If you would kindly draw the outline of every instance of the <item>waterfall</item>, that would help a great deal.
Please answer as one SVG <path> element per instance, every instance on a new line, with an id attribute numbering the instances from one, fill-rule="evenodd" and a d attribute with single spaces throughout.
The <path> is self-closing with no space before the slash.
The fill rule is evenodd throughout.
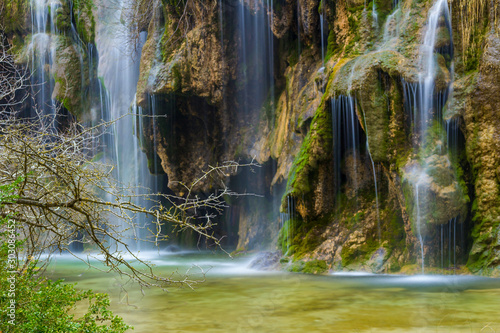
<path id="1" fill-rule="evenodd" d="M 441 261 L 441 265 L 440 266 L 442 270 L 444 267 L 444 237 L 443 232 L 444 226 L 442 225 L 440 225 L 440 247 Z"/>
<path id="2" fill-rule="evenodd" d="M 430 114 L 429 111 L 435 108 L 440 112 L 444 103 L 440 105 L 435 105 L 433 97 L 435 89 L 436 68 L 437 64 L 434 53 L 437 51 L 435 47 L 437 32 L 439 25 L 439 19 L 442 15 L 446 19 L 448 31 L 451 35 L 451 29 L 450 14 L 448 9 L 447 0 L 437 0 L 436 2 L 430 11 L 423 43 L 420 52 L 421 52 L 420 63 L 424 71 L 419 73 L 419 82 L 422 87 L 421 105 L 420 120 L 421 130 L 426 131 Z"/>
<path id="3" fill-rule="evenodd" d="M 321 42 L 321 50 L 322 62 L 322 66 L 324 69 L 325 65 L 325 52 L 324 33 L 324 8 L 322 9 L 323 13 L 321 14 L 320 15 L 320 24 Z"/>
<path id="4" fill-rule="evenodd" d="M 415 187 L 415 196 L 417 215 L 416 228 L 417 226 L 417 234 L 419 241 L 420 245 L 421 259 L 421 271 L 423 275 L 424 273 L 424 266 L 425 268 L 424 259 L 425 261 L 424 252 L 424 243 L 422 233 L 422 228 L 421 224 L 422 224 L 420 211 L 419 190 L 420 185 L 418 182 Z"/>
<path id="5" fill-rule="evenodd" d="M 373 173 L 375 189 L 376 204 L 377 216 L 377 222 L 378 240 L 380 244 L 381 242 L 381 237 L 380 218 L 379 203 L 377 179 L 375 166 L 370 149 L 369 142 L 369 138 L 368 129 L 364 112 L 363 111 L 363 116 L 365 132 L 366 136 L 366 148 L 371 162 Z"/>
<path id="6" fill-rule="evenodd" d="M 399 37 L 400 32 L 399 30 L 400 22 L 401 10 L 399 7 L 395 7 L 395 8 L 391 14 L 387 16 L 386 20 L 384 24 L 382 45 L 386 45 L 391 39 Z"/>
<path id="7" fill-rule="evenodd" d="M 268 95 L 269 99 L 271 108 L 270 109 L 271 114 L 274 115 L 275 113 L 275 96 L 274 73 L 274 35 L 272 29 L 274 22 L 273 23 L 274 18 L 274 14 L 271 0 L 267 0 L 267 7 L 269 8 L 267 16 L 268 18 L 267 41 L 268 45 L 268 66 L 267 73 L 268 75 L 269 91 Z"/>
<path id="8" fill-rule="evenodd" d="M 287 214 L 288 216 L 287 237 L 287 250 L 285 254 L 290 255 L 289 250 L 290 252 L 290 248 L 293 244 L 294 235 L 295 221 L 295 201 L 293 197 L 291 196 L 287 196 L 288 210 Z"/>
<path id="9" fill-rule="evenodd" d="M 334 152 L 334 177 L 337 193 L 340 192 L 342 180 L 341 171 L 341 163 L 346 154 L 352 153 L 353 169 L 352 174 L 357 175 L 357 164 L 359 160 L 359 150 L 360 134 L 359 123 L 355 108 L 356 101 L 354 97 L 342 95 L 331 100 L 332 124 Z M 353 182 L 352 186 L 356 194 L 358 189 L 357 178 L 355 175 L 352 180 Z M 338 206 L 338 210 L 341 208 Z"/>
<path id="10" fill-rule="evenodd" d="M 420 152 L 421 165 L 412 167 L 410 172 L 411 176 L 415 202 L 412 219 L 416 225 L 417 235 L 420 245 L 420 253 L 422 264 L 422 273 L 424 273 L 424 229 L 427 223 L 424 219 L 428 210 L 427 204 L 430 193 L 427 184 L 429 180 L 428 167 L 426 160 L 433 152 L 428 152 L 427 145 L 438 144 L 430 139 L 430 133 L 433 122 L 442 123 L 442 111 L 447 101 L 450 92 L 450 88 L 440 91 L 436 89 L 437 57 L 439 53 L 446 52 L 452 55 L 453 51 L 453 44 L 443 50 L 436 47 L 436 40 L 437 32 L 440 27 L 440 18 L 443 17 L 445 21 L 445 27 L 451 36 L 451 23 L 447 0 L 437 0 L 429 11 L 425 34 L 421 46 L 419 63 L 422 69 L 419 74 L 417 83 L 408 83 L 403 80 L 405 108 L 409 117 L 412 121 L 413 131 L 417 142 L 414 150 Z M 443 154 L 442 147 L 437 145 L 434 154 Z M 449 70 L 453 72 L 452 64 Z"/>
<path id="11" fill-rule="evenodd" d="M 458 119 L 448 119 L 445 121 L 446 133 L 446 137 L 448 145 L 447 144 L 448 150 L 448 154 L 452 160 L 457 160 L 458 158 L 459 151 L 459 146 L 463 145 L 463 137 L 459 134 L 461 133 L 460 128 L 460 123 Z"/>
<path id="12" fill-rule="evenodd" d="M 31 78 L 31 86 L 38 90 L 35 94 L 35 106 L 37 114 L 31 111 L 30 117 L 35 117 L 41 115 L 46 116 L 50 115 L 48 122 L 42 122 L 50 127 L 55 126 L 54 119 L 57 107 L 52 95 L 54 87 L 46 70 L 45 65 L 52 66 L 55 60 L 56 54 L 55 44 L 53 40 L 58 32 L 54 24 L 54 16 L 55 10 L 50 10 L 45 0 L 31 0 L 30 4 L 31 10 L 31 26 L 32 30 L 31 41 L 31 64 L 33 71 Z"/>
<path id="13" fill-rule="evenodd" d="M 139 47 L 135 50 L 131 42 L 132 37 L 127 27 L 120 22 L 120 17 L 127 4 L 123 1 L 119 3 L 119 8 L 101 8 L 97 22 L 98 32 L 96 38 L 97 47 L 100 52 L 98 71 L 102 77 L 109 92 L 110 107 L 105 109 L 104 119 L 116 120 L 113 127 L 109 145 L 109 153 L 117 167 L 116 177 L 120 184 L 133 189 L 135 197 L 130 199 L 135 203 L 147 208 L 149 203 L 139 196 L 149 193 L 149 189 L 156 191 L 158 178 L 149 174 L 147 157 L 140 149 L 138 142 L 142 137 L 143 113 L 142 109 L 135 104 L 135 95 L 139 72 L 139 62 L 141 50 L 147 36 L 143 32 L 139 37 Z M 144 216 L 134 216 L 134 227 L 119 221 L 121 230 L 125 232 L 127 246 L 132 250 L 138 251 L 146 248 L 146 243 L 142 241 L 146 236 L 148 221 Z"/>
<path id="14" fill-rule="evenodd" d="M 457 247 L 461 252 L 466 246 L 464 237 L 463 223 L 460 223 L 461 227 L 460 230 L 457 230 L 457 224 L 460 220 L 456 217 L 449 220 L 447 224 L 442 224 L 440 227 L 440 259 L 441 263 L 440 266 L 443 271 L 446 269 L 450 270 L 451 269 L 456 270 L 457 266 Z"/>
<path id="15" fill-rule="evenodd" d="M 300 1 L 298 0 L 297 3 L 297 31 L 298 49 L 298 57 L 300 60 L 301 52 L 301 45 L 300 26 L 300 5 Z"/>
<path id="16" fill-rule="evenodd" d="M 242 83 L 239 92 L 239 103 L 244 114 L 248 114 L 256 110 L 261 107 L 267 98 L 274 98 L 274 94 L 271 90 L 273 89 L 274 81 L 273 75 L 274 59 L 273 49 L 274 47 L 273 34 L 270 26 L 272 19 L 264 9 L 258 9 L 252 13 L 243 3 L 239 3 L 239 8 L 237 17 L 237 21 L 239 36 L 241 43 L 238 53 L 239 62 L 238 65 L 238 81 Z M 253 5 L 258 8 L 259 0 L 253 0 Z"/>
<path id="17" fill-rule="evenodd" d="M 378 30 L 378 15 L 375 0 L 372 0 L 372 13 L 373 23 L 375 30 Z"/>
<path id="18" fill-rule="evenodd" d="M 240 123 L 236 126 L 248 126 L 258 119 L 266 121 L 269 126 L 274 126 L 276 105 L 275 96 L 275 52 L 276 42 L 272 28 L 274 24 L 273 1 L 248 0 L 244 2 L 238 2 L 235 9 L 228 10 L 228 13 L 235 13 L 236 17 L 225 17 L 229 22 L 233 21 L 237 28 L 235 34 L 238 41 L 236 52 L 238 59 L 236 70 L 236 94 L 228 97 L 228 105 L 235 101 L 237 106 L 235 110 L 227 110 L 228 118 L 234 117 Z M 264 198 L 253 198 L 240 203 L 241 212 L 240 221 L 249 220 L 267 220 L 270 228 L 276 232 L 277 227 L 285 222 L 279 209 L 282 197 L 277 189 L 277 184 L 271 184 L 273 177 L 276 173 L 276 165 L 272 159 L 262 164 L 262 172 L 258 172 L 251 178 L 245 176 L 245 170 L 234 178 L 235 186 L 239 186 L 239 191 L 262 195 Z M 252 145 L 259 138 L 252 135 L 246 137 L 243 143 Z M 241 226 L 239 233 L 241 239 L 245 239 L 247 230 Z M 269 178 L 266 173 L 273 174 Z M 224 33 L 232 33 L 230 30 Z M 266 210 L 266 215 L 262 214 Z M 273 234 L 270 238 L 278 234 Z"/>

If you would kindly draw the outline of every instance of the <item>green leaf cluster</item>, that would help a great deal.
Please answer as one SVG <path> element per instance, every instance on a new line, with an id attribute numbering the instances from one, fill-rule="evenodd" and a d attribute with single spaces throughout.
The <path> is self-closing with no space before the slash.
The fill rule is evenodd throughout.
<path id="1" fill-rule="evenodd" d="M 109 309 L 110 301 L 106 294 L 95 294 L 90 290 L 84 291 L 76 289 L 74 284 L 66 284 L 61 281 L 51 281 L 41 275 L 35 260 L 23 265 L 18 265 L 18 270 L 12 270 L 8 262 L 8 245 L 7 241 L 8 235 L 6 225 L 9 221 L 9 216 L 0 219 L 0 332 L 15 332 L 23 333 L 27 332 L 102 333 L 119 333 L 124 332 L 132 327 L 124 323 L 122 318 L 113 314 Z M 0 209 L 6 203 L 15 199 L 14 193 L 17 187 L 23 180 L 19 178 L 14 184 L 0 185 Z M 8 316 L 7 310 L 11 300 L 15 300 L 15 320 Z M 70 313 L 77 307 L 81 308 L 87 304 L 87 311 L 80 317 Z M 17 240 L 16 245 L 17 256 L 22 252 L 22 240 Z M 11 289 L 12 277 L 15 277 L 15 289 Z"/>

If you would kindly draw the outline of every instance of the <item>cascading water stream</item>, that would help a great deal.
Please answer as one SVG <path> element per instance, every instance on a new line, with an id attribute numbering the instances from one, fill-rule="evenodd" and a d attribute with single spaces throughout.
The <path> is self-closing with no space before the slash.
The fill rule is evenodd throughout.
<path id="1" fill-rule="evenodd" d="M 300 27 L 300 1 L 297 1 L 297 31 L 298 49 L 298 56 L 300 59 L 301 53 L 301 44 Z"/>
<path id="2" fill-rule="evenodd" d="M 444 229 L 443 225 L 440 225 L 440 246 L 441 264 L 441 269 L 445 268 L 444 267 L 444 240 L 443 229 Z"/>
<path id="3" fill-rule="evenodd" d="M 420 245 L 421 259 L 421 271 L 423 275 L 425 271 L 424 268 L 425 267 L 424 260 L 425 259 L 424 252 L 424 244 L 421 227 L 421 216 L 420 212 L 419 189 L 420 185 L 418 182 L 415 186 L 415 197 L 417 213 L 417 222 L 416 220 L 417 233 Z"/>
<path id="4" fill-rule="evenodd" d="M 273 4 L 271 0 L 267 0 L 267 4 L 268 12 L 267 16 L 268 18 L 267 41 L 268 45 L 268 68 L 267 70 L 268 74 L 269 90 L 269 101 L 271 112 L 271 114 L 275 115 L 275 95 L 274 72 L 274 34 L 272 30 L 274 17 Z"/>
<path id="5" fill-rule="evenodd" d="M 287 196 L 288 210 L 287 214 L 289 219 L 289 222 L 287 232 L 287 250 L 285 254 L 290 255 L 289 251 L 293 243 L 294 235 L 293 230 L 294 232 L 295 222 L 295 201 L 293 197 L 291 196 Z"/>
<path id="6" fill-rule="evenodd" d="M 30 4 L 31 10 L 31 25 L 32 29 L 31 42 L 31 63 L 34 73 L 32 74 L 31 81 L 33 87 L 38 90 L 35 96 L 36 110 L 44 116 L 55 116 L 56 110 L 56 104 L 51 95 L 54 88 L 46 72 L 45 65 L 52 66 L 56 56 L 56 49 L 53 41 L 54 35 L 58 33 L 54 23 L 54 16 L 55 10 L 49 10 L 48 4 L 43 0 L 31 0 Z M 54 126 L 54 122 L 51 118 L 48 125 L 50 127 Z M 33 117 L 37 115 L 33 113 L 29 116 Z M 47 124 L 44 120 L 43 124 Z"/>
<path id="7" fill-rule="evenodd" d="M 454 263 L 453 267 L 455 271 L 456 270 L 457 258 L 456 259 L 457 251 L 457 233 L 456 226 L 458 218 L 456 217 L 454 218 L 453 219 L 453 243 Z M 463 249 L 463 242 L 462 244 L 461 243 Z M 463 226 L 463 222 L 461 225 Z"/>
<path id="8" fill-rule="evenodd" d="M 359 157 L 357 152 L 360 148 L 356 146 L 360 139 L 360 134 L 358 128 L 358 118 L 356 114 L 356 100 L 352 95 L 342 96 L 336 99 L 332 99 L 331 103 L 332 107 L 332 115 L 334 142 L 334 161 L 335 183 L 340 185 L 340 161 L 342 158 L 341 152 L 342 132 L 346 136 L 344 150 L 352 146 L 353 156 L 353 168 L 354 174 L 357 174 L 357 165 Z M 366 147 L 371 163 L 373 173 L 375 188 L 376 207 L 377 213 L 377 231 L 379 243 L 381 241 L 380 215 L 379 208 L 378 188 L 375 165 L 370 150 L 369 143 L 368 128 L 366 122 L 366 118 L 363 112 L 364 127 L 366 138 Z M 349 80 L 348 92 L 351 92 L 353 79 L 356 68 L 356 62 L 352 67 Z M 357 182 L 357 177 L 355 176 L 353 185 L 357 192 L 358 185 Z M 344 121 L 346 127 L 342 130 L 341 125 Z"/>
<path id="9" fill-rule="evenodd" d="M 342 160 L 346 158 L 349 153 L 351 154 L 352 166 L 352 179 L 356 205 L 358 204 L 357 195 L 358 184 L 357 183 L 357 176 L 359 153 L 359 148 L 358 146 L 360 139 L 359 123 L 355 108 L 355 98 L 350 95 L 346 96 L 342 95 L 331 100 L 332 124 L 334 152 L 333 160 L 334 166 L 334 179 L 337 193 L 341 192 L 342 176 Z M 340 203 L 337 199 L 337 212 L 341 211 Z"/>
<path id="10" fill-rule="evenodd" d="M 412 114 L 413 125 L 414 131 L 418 138 L 418 143 L 416 149 L 422 152 L 426 151 L 426 147 L 429 143 L 428 135 L 433 121 L 442 122 L 442 110 L 447 100 L 449 89 L 443 93 L 436 90 L 437 56 L 436 42 L 437 32 L 440 27 L 440 18 L 443 16 L 449 33 L 451 36 L 451 30 L 450 15 L 447 3 L 447 0 L 437 0 L 429 11 L 427 26 L 420 50 L 420 56 L 419 63 L 422 69 L 420 73 L 418 83 L 413 84 L 403 81 L 405 98 L 407 106 Z M 414 178 L 416 180 L 413 184 L 415 203 L 414 213 L 416 214 L 413 218 L 416 225 L 417 235 L 420 243 L 420 247 L 422 266 L 422 273 L 424 273 L 424 241 L 423 230 L 425 221 L 422 213 L 428 211 L 427 202 L 430 194 L 428 187 L 424 185 L 429 178 L 426 159 L 428 155 L 422 156 L 422 164 L 417 168 L 413 168 Z M 453 71 L 452 65 L 449 71 Z M 438 146 L 438 150 L 443 148 Z"/>
<path id="11" fill-rule="evenodd" d="M 372 0 L 372 11 L 373 25 L 376 31 L 377 29 L 378 31 L 378 15 L 375 0 Z"/>
<path id="12" fill-rule="evenodd" d="M 115 120 L 110 147 L 114 147 L 110 153 L 114 158 L 114 162 L 117 166 L 117 179 L 124 186 L 135 189 L 133 201 L 140 206 L 147 207 L 149 203 L 141 196 L 157 189 L 158 178 L 149 173 L 147 158 L 138 145 L 142 135 L 142 111 L 135 103 L 135 94 L 139 71 L 139 62 L 133 59 L 138 59 L 146 36 L 143 32 L 139 37 L 139 45 L 135 50 L 132 44 L 132 37 L 128 29 L 120 20 L 120 16 L 126 5 L 123 1 L 119 3 L 119 10 L 105 9 L 99 11 L 98 28 L 96 43 L 100 54 L 98 70 L 104 81 L 109 92 L 110 102 L 110 108 L 106 110 L 105 119 Z M 134 219 L 134 226 L 122 223 L 121 229 L 126 232 L 127 241 L 126 242 L 130 249 L 137 251 L 145 249 L 144 239 L 148 222 L 144 216 L 136 215 Z M 133 134 L 136 128 L 139 132 L 137 137 Z M 139 114 L 139 120 L 135 119 Z"/>
<path id="13" fill-rule="evenodd" d="M 378 240 L 380 244 L 381 242 L 381 238 L 380 217 L 379 200 L 377 179 L 375 166 L 370 149 L 369 142 L 369 138 L 368 129 L 366 121 L 366 116 L 363 111 L 363 117 L 365 130 L 366 140 L 366 148 L 371 162 L 373 173 L 375 189 L 376 206 L 377 214 L 377 224 Z"/>
<path id="14" fill-rule="evenodd" d="M 400 23 L 401 10 L 398 4 L 394 8 L 392 14 L 388 15 L 384 24 L 383 32 L 382 47 L 388 44 L 391 39 L 399 37 L 400 33 L 399 29 Z"/>
<path id="15" fill-rule="evenodd" d="M 322 63 L 322 67 L 324 71 L 325 63 L 325 50 L 327 46 L 325 43 L 325 4 L 322 4 L 320 16 L 320 24 L 321 44 L 321 49 Z"/>
<path id="16" fill-rule="evenodd" d="M 270 124 L 274 124 L 276 104 L 275 99 L 275 54 L 274 50 L 276 46 L 275 38 L 272 28 L 274 24 L 273 1 L 250 0 L 238 2 L 235 9 L 228 9 L 227 13 L 236 13 L 236 17 L 224 17 L 229 22 L 234 22 L 237 28 L 236 35 L 238 42 L 236 53 L 238 57 L 238 63 L 236 68 L 237 82 L 236 94 L 232 97 L 228 96 L 228 104 L 234 98 L 239 106 L 234 110 L 227 112 L 232 115 L 237 114 L 237 120 L 241 122 L 244 120 L 251 121 L 258 115 L 266 114 L 265 120 Z M 250 192 L 266 196 L 269 201 L 257 203 L 260 199 L 251 200 L 241 206 L 242 210 L 240 220 L 247 218 L 248 211 L 255 211 L 255 207 L 249 207 L 256 204 L 265 206 L 267 211 L 272 213 L 262 217 L 273 221 L 274 231 L 279 224 L 286 225 L 283 214 L 279 211 L 282 196 L 276 183 L 269 186 L 269 192 L 256 185 L 270 181 L 263 178 L 264 174 L 258 174 L 259 179 L 234 180 L 236 182 L 241 181 L 240 186 Z M 276 174 L 276 163 L 271 159 L 264 168 L 271 174 Z M 230 34 L 233 32 L 225 30 L 224 33 Z"/>

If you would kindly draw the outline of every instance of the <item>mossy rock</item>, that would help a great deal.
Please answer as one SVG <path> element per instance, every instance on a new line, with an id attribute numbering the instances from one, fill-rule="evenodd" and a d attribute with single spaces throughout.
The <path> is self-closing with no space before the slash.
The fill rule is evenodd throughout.
<path id="1" fill-rule="evenodd" d="M 73 3 L 73 13 L 76 25 L 76 29 L 82 41 L 86 44 L 90 43 L 95 44 L 95 21 L 93 13 L 93 9 L 94 5 L 92 0 L 74 0 Z"/>
<path id="2" fill-rule="evenodd" d="M 288 270 L 292 272 L 310 274 L 322 274 L 328 271 L 328 267 L 325 261 L 323 260 L 315 260 L 305 261 L 299 260 L 301 261 L 296 261 L 289 266 Z"/>
<path id="3" fill-rule="evenodd" d="M 82 75 L 84 75 L 83 82 L 84 86 L 89 86 L 89 77 L 83 72 L 81 67 L 79 51 L 68 36 L 52 36 L 53 42 L 56 43 L 56 58 L 51 69 L 51 73 L 55 80 L 55 84 L 52 98 L 61 101 L 66 109 L 77 117 L 82 118 L 84 111 L 84 103 L 88 101 L 82 97 L 82 91 L 85 91 L 82 85 Z M 88 63 L 85 58 L 83 65 L 85 68 Z"/>
<path id="4" fill-rule="evenodd" d="M 317 168 L 320 162 L 330 158 L 332 147 L 332 138 L 331 115 L 325 103 L 322 103 L 318 109 L 311 123 L 310 130 L 304 140 L 298 155 L 295 159 L 288 177 L 286 194 L 283 200 L 289 195 L 296 197 L 300 197 L 307 194 L 312 190 L 311 183 L 311 175 Z M 282 207 L 286 207 L 285 203 Z"/>
<path id="5" fill-rule="evenodd" d="M 28 0 L 2 0 L 0 4 L 2 7 L 2 11 L 0 17 L 0 21 L 4 34 L 10 37 L 15 35 L 20 36 L 25 35 L 30 27 L 29 13 L 30 3 Z"/>
<path id="6" fill-rule="evenodd" d="M 67 31 L 71 29 L 72 22 L 71 21 L 71 15 L 69 5 L 69 4 L 65 2 L 60 6 L 56 8 L 51 8 L 51 10 L 55 10 L 56 12 L 56 18 L 55 24 L 57 28 L 61 31 Z"/>
<path id="7" fill-rule="evenodd" d="M 417 211 L 420 215 L 420 225 L 422 234 L 426 234 L 426 225 L 439 224 L 447 224 L 452 218 L 461 217 L 460 221 L 464 221 L 467 216 L 467 204 L 469 200 L 467 193 L 467 189 L 457 178 L 457 173 L 453 168 L 447 156 L 434 154 L 428 157 L 421 163 L 413 161 L 407 164 L 403 169 L 403 190 L 405 194 L 405 199 L 410 217 L 413 223 L 415 232 L 417 229 Z M 418 201 L 416 190 L 418 189 Z"/>

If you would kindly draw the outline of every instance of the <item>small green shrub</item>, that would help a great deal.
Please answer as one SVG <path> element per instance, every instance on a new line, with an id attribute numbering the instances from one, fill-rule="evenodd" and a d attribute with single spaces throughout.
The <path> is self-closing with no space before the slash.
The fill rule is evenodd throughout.
<path id="1" fill-rule="evenodd" d="M 20 236 L 15 234 L 8 217 L 0 218 L 0 332 L 13 332 L 18 333 L 34 332 L 38 333 L 53 332 L 69 333 L 73 332 L 84 333 L 119 333 L 124 332 L 132 327 L 124 323 L 122 318 L 114 315 L 109 309 L 110 301 L 106 294 L 95 294 L 90 290 L 84 291 L 76 289 L 74 284 L 65 284 L 60 281 L 53 282 L 42 276 L 35 260 L 23 265 L 17 265 L 18 254 L 22 252 L 22 240 L 14 240 Z M 22 179 L 15 184 L 0 186 L 0 208 L 3 212 L 3 204 L 13 199 L 12 191 Z M 82 317 L 77 317 L 69 312 L 88 302 L 88 309 Z M 15 254 L 13 248 L 12 243 L 15 247 Z"/>

